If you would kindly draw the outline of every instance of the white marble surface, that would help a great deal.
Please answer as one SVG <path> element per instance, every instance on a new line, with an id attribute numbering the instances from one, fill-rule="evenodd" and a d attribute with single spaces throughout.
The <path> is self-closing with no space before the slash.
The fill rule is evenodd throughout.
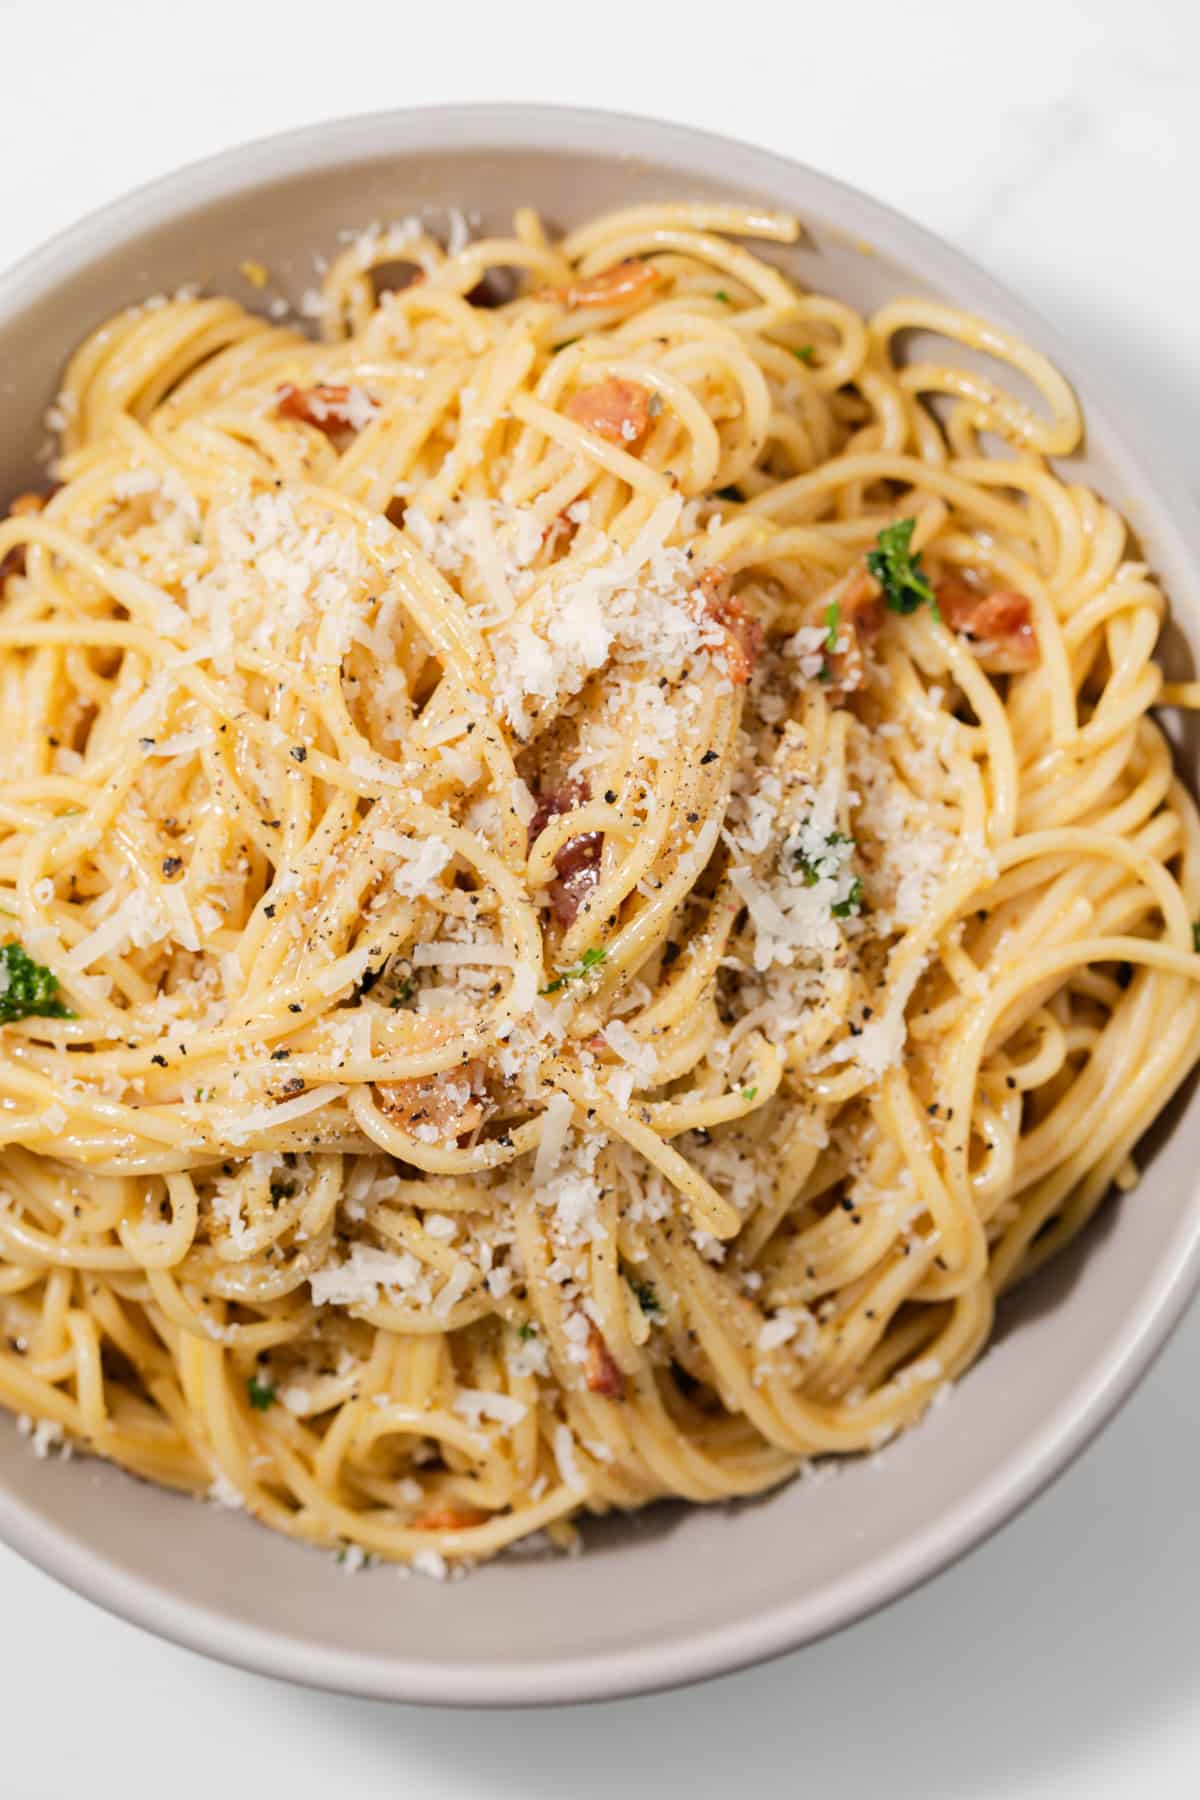
<path id="1" fill-rule="evenodd" d="M 1191 0 L 926 0 L 817 7 L 739 7 L 619 0 L 583 10 L 512 0 L 507 5 L 218 0 L 187 8 L 148 0 L 0 0 L 5 71 L 0 263 L 7 263 L 86 210 L 183 161 L 265 132 L 347 112 L 457 98 L 555 100 L 654 113 L 756 139 L 858 183 L 949 237 L 1057 320 L 1135 395 L 1164 448 L 1191 462 L 1200 424 L 1200 254 L 1194 196 L 1200 161 L 1200 17 Z M 800 1656 L 687 1693 L 546 1715 L 450 1715 L 307 1695 L 201 1661 L 106 1617 L 0 1550 L 0 1791 L 7 1800 L 56 1800 L 70 1792 L 186 1800 L 267 1792 L 304 1800 L 334 1793 L 444 1800 L 590 1800 L 618 1792 L 699 1799 L 733 1793 L 968 1800 L 1182 1799 L 1200 1794 L 1200 1566 L 1193 1523 L 1200 1489 L 1200 1313 L 1193 1312 L 1156 1371 L 1096 1448 L 1033 1510 L 955 1571 L 884 1615 Z"/>

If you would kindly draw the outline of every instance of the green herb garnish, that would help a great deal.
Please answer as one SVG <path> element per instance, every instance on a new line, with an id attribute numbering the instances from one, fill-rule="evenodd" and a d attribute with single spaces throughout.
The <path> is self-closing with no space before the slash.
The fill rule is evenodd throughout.
<path id="1" fill-rule="evenodd" d="M 536 1326 L 526 1320 L 519 1325 L 517 1331 L 517 1335 L 522 1341 L 527 1342 L 533 1339 L 537 1334 L 537 1330 Z"/>
<path id="2" fill-rule="evenodd" d="M 733 303 L 729 294 L 724 290 L 716 290 L 713 295 L 719 302 L 730 307 Z"/>
<path id="3" fill-rule="evenodd" d="M 647 1315 L 662 1315 L 663 1308 L 652 1285 L 627 1275 L 628 1282 L 642 1312 Z"/>
<path id="4" fill-rule="evenodd" d="M 260 1381 L 255 1373 L 248 1378 L 247 1386 L 249 1402 L 255 1411 L 265 1412 L 275 1403 L 277 1396 L 277 1389 L 274 1383 Z"/>
<path id="5" fill-rule="evenodd" d="M 829 684 L 833 678 L 833 671 L 826 662 L 822 667 L 818 673 L 818 681 L 823 684 Z"/>
<path id="6" fill-rule="evenodd" d="M 0 949 L 0 1026 L 30 1016 L 37 1016 L 67 1019 L 76 1016 L 59 996 L 59 981 L 50 969 L 33 961 L 19 942 L 12 940 Z"/>
<path id="7" fill-rule="evenodd" d="M 397 986 L 389 1002 L 390 1010 L 396 1010 L 408 1004 L 414 993 L 414 979 L 410 976 L 404 978 Z"/>
<path id="8" fill-rule="evenodd" d="M 815 360 L 815 352 L 812 344 L 799 347 L 792 347 L 792 353 L 799 361 L 811 366 Z"/>
<path id="9" fill-rule="evenodd" d="M 920 553 L 912 554 L 910 547 L 916 520 L 909 517 L 881 530 L 877 537 L 877 548 L 867 553 L 865 565 L 882 587 L 887 608 L 905 615 L 913 613 L 923 604 L 928 604 L 935 618 L 939 617 L 934 591 L 922 570 Z"/>
<path id="10" fill-rule="evenodd" d="M 757 1094 L 757 1086 L 750 1086 L 742 1089 L 742 1098 L 748 1103 L 753 1102 Z"/>
<path id="11" fill-rule="evenodd" d="M 809 887 L 814 886 L 823 876 L 825 872 L 822 866 L 826 859 L 823 852 L 811 857 L 798 848 L 793 854 L 794 865 L 804 878 L 804 884 Z M 854 839 L 836 830 L 826 835 L 825 841 L 826 847 L 833 848 L 844 845 L 854 847 Z"/>
<path id="12" fill-rule="evenodd" d="M 560 991 L 569 984 L 575 981 L 587 978 L 594 970 L 606 961 L 607 953 L 605 949 L 593 947 L 585 950 L 579 962 L 562 971 L 549 985 L 540 990 L 541 995 L 546 996 Z"/>
<path id="13" fill-rule="evenodd" d="M 834 917 L 843 918 L 858 914 L 862 910 L 863 896 L 863 889 L 861 879 L 855 876 L 850 892 L 845 900 L 832 905 L 831 910 Z"/>
<path id="14" fill-rule="evenodd" d="M 269 1188 L 269 1194 L 272 1204 L 276 1206 L 283 1200 L 294 1196 L 297 1190 L 297 1183 L 292 1179 L 284 1177 L 278 1177 L 270 1181 Z"/>
<path id="15" fill-rule="evenodd" d="M 825 611 L 826 635 L 826 651 L 831 654 L 836 652 L 839 633 L 840 609 L 839 603 L 835 600 L 828 605 Z"/>

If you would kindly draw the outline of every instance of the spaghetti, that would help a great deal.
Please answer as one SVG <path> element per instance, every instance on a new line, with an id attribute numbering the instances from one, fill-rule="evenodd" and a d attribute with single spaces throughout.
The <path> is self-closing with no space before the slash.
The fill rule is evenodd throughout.
<path id="1" fill-rule="evenodd" d="M 159 1483 L 227 1500 L 284 1533 L 441 1572 L 546 1529 L 562 1543 L 579 1513 L 756 1493 L 814 1457 L 871 1449 L 914 1421 L 986 1343 L 997 1295 L 1071 1239 L 1112 1187 L 1134 1183 L 1133 1147 L 1200 1056 L 1198 820 L 1150 709 L 1165 696 L 1154 652 L 1165 603 L 1110 506 L 1052 470 L 1082 431 L 1072 392 L 1038 353 L 956 310 L 900 299 L 871 318 L 796 286 L 743 240 L 792 241 L 793 219 L 721 205 L 660 206 L 605 216 L 557 242 L 525 211 L 510 238 L 440 245 L 418 221 L 351 242 L 325 276 L 320 343 L 222 298 L 160 298 L 112 318 L 75 353 L 58 404 L 57 489 L 21 499 L 0 529 L 0 772 L 0 1396 L 45 1447 L 60 1437 Z M 984 351 L 1034 397 L 897 348 L 909 332 Z"/>

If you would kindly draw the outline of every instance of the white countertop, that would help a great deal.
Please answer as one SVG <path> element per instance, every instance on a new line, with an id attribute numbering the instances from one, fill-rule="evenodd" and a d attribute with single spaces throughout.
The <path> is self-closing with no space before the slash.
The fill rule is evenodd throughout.
<path id="1" fill-rule="evenodd" d="M 1148 424 L 1191 473 L 1200 429 L 1200 240 L 1194 211 L 1200 156 L 1200 16 L 1188 0 L 929 0 L 773 9 L 619 0 L 584 9 L 513 0 L 506 5 L 222 0 L 187 7 L 130 0 L 2 4 L 8 177 L 0 213 L 0 265 L 130 186 L 241 139 L 343 113 L 432 101 L 518 98 L 655 113 L 759 141 L 854 182 L 950 238 L 1057 321 L 1141 403 Z M 313 1696 L 202 1661 L 109 1618 L 0 1549 L 0 1791 L 6 1800 L 60 1800 L 69 1792 L 130 1800 L 403 1795 L 418 1800 L 594 1800 L 618 1794 L 701 1800 L 726 1793 L 936 1800 L 1182 1800 L 1200 1793 L 1200 1561 L 1194 1524 L 1200 1483 L 1200 1312 L 1194 1311 L 1154 1373 L 1096 1448 L 1014 1526 L 923 1592 L 830 1642 L 760 1670 L 679 1694 L 547 1714 L 452 1714 Z"/>

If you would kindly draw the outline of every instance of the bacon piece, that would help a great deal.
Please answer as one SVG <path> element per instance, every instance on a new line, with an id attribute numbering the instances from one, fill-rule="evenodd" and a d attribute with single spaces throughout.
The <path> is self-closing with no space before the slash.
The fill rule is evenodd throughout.
<path id="1" fill-rule="evenodd" d="M 556 878 L 549 883 L 547 890 L 555 916 L 565 928 L 573 923 L 587 898 L 598 883 L 603 834 L 590 830 L 568 839 L 555 856 Z M 540 797 L 528 827 L 528 845 L 532 844 L 553 818 L 563 815 L 590 799 L 590 789 L 586 781 L 571 781 Z"/>
<path id="2" fill-rule="evenodd" d="M 747 613 L 740 597 L 730 592 L 725 571 L 716 565 L 702 576 L 699 583 L 703 613 L 721 626 L 726 634 L 725 656 L 727 673 L 735 686 L 745 685 L 749 680 L 762 643 L 763 633 L 761 625 Z"/>
<path id="3" fill-rule="evenodd" d="M 483 1065 L 478 1062 L 469 1062 L 451 1071 L 390 1083 L 377 1083 L 376 1092 L 381 1109 L 389 1120 L 410 1133 L 422 1126 L 434 1126 L 442 1142 L 458 1139 L 476 1130 L 486 1115 L 486 1105 L 477 1092 L 482 1087 Z"/>
<path id="4" fill-rule="evenodd" d="M 578 522 L 568 517 L 565 509 L 560 511 L 542 533 L 542 546 L 552 558 L 561 554 L 572 544 L 578 528 Z"/>
<path id="5" fill-rule="evenodd" d="M 585 1374 L 586 1384 L 589 1390 L 609 1398 L 620 1398 L 623 1392 L 623 1378 L 620 1370 L 610 1353 L 604 1338 L 593 1323 L 589 1330 L 586 1349 Z"/>
<path id="6" fill-rule="evenodd" d="M 472 1507 L 447 1504 L 432 1508 L 413 1519 L 412 1529 L 431 1531 L 465 1529 L 484 1522 L 488 1515 L 482 1510 Z"/>
<path id="7" fill-rule="evenodd" d="M 864 567 L 856 573 L 838 601 L 837 640 L 846 640 L 846 647 L 829 655 L 827 664 L 830 674 L 828 693 L 832 704 L 839 705 L 849 693 L 861 686 L 864 678 L 864 647 L 874 641 L 882 625 L 884 617 L 881 588 Z"/>
<path id="8" fill-rule="evenodd" d="M 534 297 L 539 300 L 554 301 L 566 307 L 580 307 L 605 306 L 648 293 L 662 278 L 660 271 L 640 258 L 630 258 L 592 276 L 578 279 L 558 287 L 549 287 L 538 290 Z"/>
<path id="9" fill-rule="evenodd" d="M 1036 666 L 1041 657 L 1033 622 L 1031 602 L 1025 595 L 1006 590 L 982 591 L 954 578 L 941 582 L 937 590 L 938 607 L 947 625 L 977 647 L 977 658 L 982 668 L 992 673 L 1018 673 Z"/>
<path id="10" fill-rule="evenodd" d="M 572 396 L 565 408 L 566 415 L 602 437 L 619 445 L 633 454 L 637 453 L 650 429 L 652 421 L 650 392 L 640 384 L 617 377 L 610 377 L 597 384 L 581 389 Z"/>
<path id="11" fill-rule="evenodd" d="M 277 416 L 299 420 L 316 427 L 332 439 L 343 432 L 355 432 L 363 427 L 363 404 L 376 411 L 376 403 L 359 391 L 345 385 L 319 383 L 309 387 L 299 388 L 289 383 L 278 390 L 276 409 Z"/>
<path id="12" fill-rule="evenodd" d="M 19 494 L 9 503 L 8 517 L 20 517 L 39 513 L 62 485 L 54 484 L 49 490 L 43 493 L 28 491 Z M 9 576 L 25 574 L 25 546 L 19 545 L 12 548 L 0 561 L 0 589 Z"/>
<path id="13" fill-rule="evenodd" d="M 881 591 L 878 582 L 863 568 L 855 576 L 843 594 L 839 606 L 839 636 L 841 627 L 852 628 L 868 642 L 873 641 L 882 626 L 884 615 Z"/>

